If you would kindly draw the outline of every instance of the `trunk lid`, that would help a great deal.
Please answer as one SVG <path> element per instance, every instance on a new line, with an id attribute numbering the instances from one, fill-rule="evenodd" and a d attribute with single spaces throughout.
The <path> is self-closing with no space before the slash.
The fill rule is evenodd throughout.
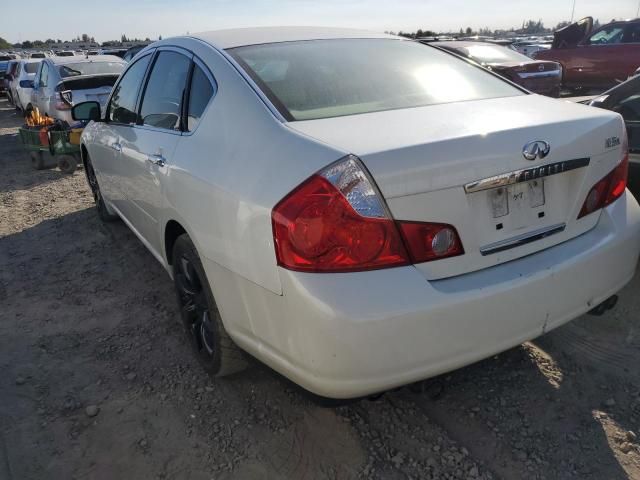
<path id="1" fill-rule="evenodd" d="M 576 46 L 582 42 L 591 33 L 593 26 L 593 17 L 586 17 L 555 32 L 554 33 L 554 39 L 552 45 L 553 49 L 571 48 Z"/>
<path id="2" fill-rule="evenodd" d="M 104 107 L 107 101 L 113 86 L 119 77 L 119 74 L 105 74 L 103 75 L 91 75 L 68 77 L 57 84 L 56 91 L 61 92 L 71 92 L 72 98 L 72 102 L 75 104 L 85 101 L 97 101 Z"/>
<path id="3" fill-rule="evenodd" d="M 462 256 L 416 265 L 428 279 L 444 278 L 484 268 L 527 255 L 577 236 L 594 227 L 598 219 L 597 213 L 576 220 L 587 193 L 596 182 L 614 168 L 621 158 L 620 146 L 606 148 L 606 139 L 622 136 L 622 122 L 618 116 L 598 109 L 533 95 L 447 104 L 326 119 L 288 123 L 291 128 L 360 157 L 374 177 L 395 219 L 453 224 L 459 232 L 465 251 Z M 548 156 L 530 161 L 523 157 L 523 146 L 536 140 L 550 144 Z M 518 179 L 517 183 L 500 186 L 498 180 L 505 182 L 505 177 Z"/>

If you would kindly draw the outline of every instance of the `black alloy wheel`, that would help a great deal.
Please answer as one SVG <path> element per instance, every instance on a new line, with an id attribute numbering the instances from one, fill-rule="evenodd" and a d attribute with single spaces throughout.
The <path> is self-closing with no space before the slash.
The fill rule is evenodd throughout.
<path id="1" fill-rule="evenodd" d="M 171 257 L 175 287 L 183 325 L 185 331 L 189 339 L 193 352 L 205 371 L 214 376 L 225 376 L 244 370 L 247 366 L 247 358 L 243 351 L 238 348 L 225 330 L 220 313 L 210 287 L 199 256 L 193 243 L 186 233 L 176 239 Z"/>
<path id="2" fill-rule="evenodd" d="M 87 158 L 85 171 L 88 183 L 92 192 L 93 198 L 101 220 L 105 222 L 110 222 L 114 221 L 118 218 L 117 215 L 110 214 L 104 202 L 95 172 L 90 159 Z"/>

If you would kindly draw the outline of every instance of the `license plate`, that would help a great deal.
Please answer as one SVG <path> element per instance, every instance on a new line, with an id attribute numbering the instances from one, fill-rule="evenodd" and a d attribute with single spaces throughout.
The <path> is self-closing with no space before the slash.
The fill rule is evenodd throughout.
<path id="1" fill-rule="evenodd" d="M 533 208 L 537 208 L 545 204 L 544 179 L 539 179 L 494 189 L 489 192 L 489 202 L 492 210 L 493 218 L 499 218 L 516 212 Z"/>

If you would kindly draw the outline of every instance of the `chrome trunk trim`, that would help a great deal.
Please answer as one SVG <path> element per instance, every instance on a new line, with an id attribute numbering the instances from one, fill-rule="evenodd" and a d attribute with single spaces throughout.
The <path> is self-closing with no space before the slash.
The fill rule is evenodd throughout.
<path id="1" fill-rule="evenodd" d="M 496 242 L 481 248 L 480 251 L 483 256 L 489 255 L 520 246 L 539 240 L 564 231 L 566 227 L 566 223 L 562 223 L 543 228 L 498 242 Z"/>
<path id="2" fill-rule="evenodd" d="M 590 158 L 581 158 L 567 161 L 553 163 L 536 167 L 518 170 L 486 178 L 468 183 L 464 187 L 466 193 L 472 193 L 506 186 L 529 181 L 558 174 L 588 166 L 590 162 Z"/>

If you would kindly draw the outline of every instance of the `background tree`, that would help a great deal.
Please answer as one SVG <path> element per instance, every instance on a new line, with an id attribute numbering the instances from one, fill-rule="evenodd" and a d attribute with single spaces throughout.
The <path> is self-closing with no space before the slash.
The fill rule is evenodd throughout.
<path id="1" fill-rule="evenodd" d="M 12 44 L 11 44 L 7 41 L 4 38 L 0 37 L 0 49 L 10 49 L 12 48 Z"/>

